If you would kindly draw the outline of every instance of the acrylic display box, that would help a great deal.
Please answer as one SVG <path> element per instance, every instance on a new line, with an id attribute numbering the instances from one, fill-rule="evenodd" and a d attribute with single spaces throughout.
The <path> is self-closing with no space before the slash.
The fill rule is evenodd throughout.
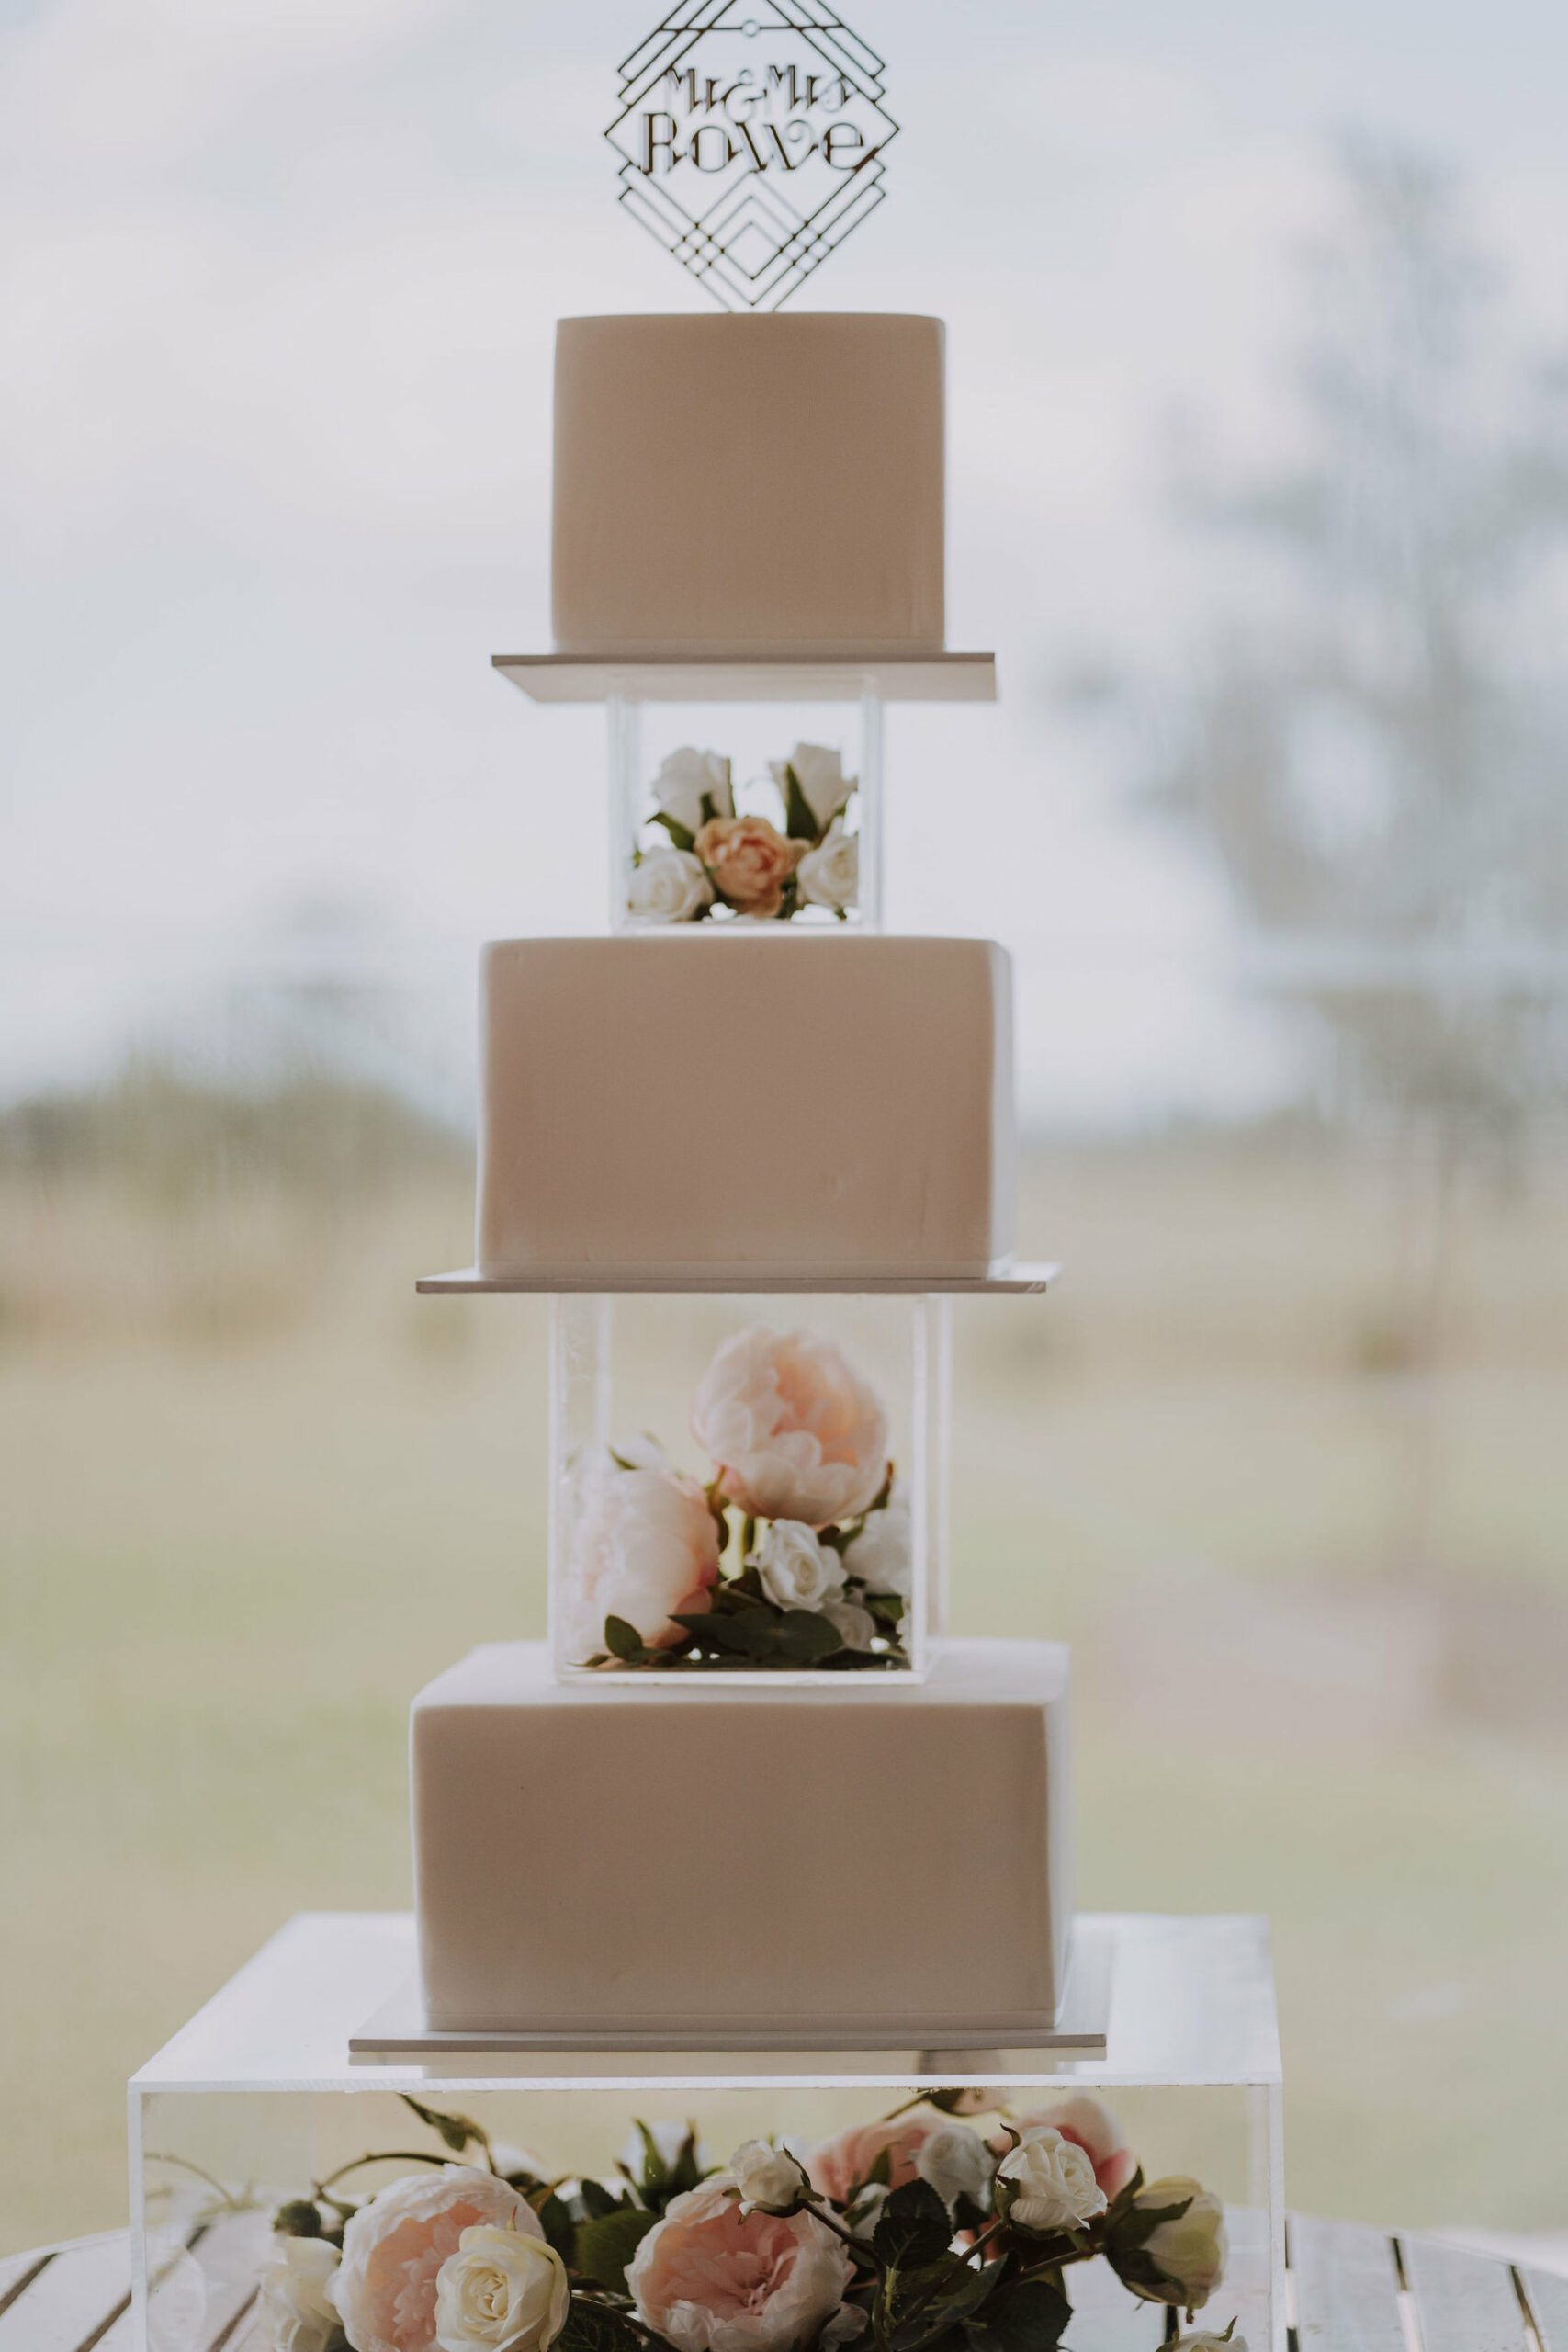
<path id="1" fill-rule="evenodd" d="M 629 1620 L 647 1639 L 629 1671 L 764 1673 L 770 1683 L 868 1671 L 918 1679 L 944 1618 L 952 1322 L 948 1299 L 922 1295 L 561 1295 L 551 1302 L 550 1645 L 558 1675 L 629 1670 L 611 1647 Z M 694 1647 L 679 1646 L 673 1615 L 656 1627 L 660 1602 L 686 1619 Z"/>
<path id="2" fill-rule="evenodd" d="M 1201 2323 L 1220 2331 L 1234 2318 L 1253 2352 L 1285 2352 L 1280 2057 L 1266 1930 L 1257 1919 L 1101 1916 L 1077 1922 L 1084 1978 L 1068 1996 L 1065 2046 L 1004 2052 L 835 2052 L 517 2054 L 433 2036 L 356 2052 L 397 2004 L 413 1972 L 413 1921 L 404 1915 L 310 1915 L 293 1920 L 130 2082 L 129 2116 L 138 2347 L 223 2341 L 229 2352 L 262 2352 L 274 2341 L 254 2296 L 271 2252 L 267 2216 L 365 2155 L 393 2151 L 388 2162 L 342 2174 L 338 2188 L 363 2197 L 401 2176 L 427 2177 L 443 2143 L 405 2101 L 479 2124 L 505 2170 L 520 2163 L 545 2179 L 609 2179 L 641 2122 L 694 2128 L 709 2164 L 721 2165 L 746 2138 L 781 2138 L 803 2153 L 852 2125 L 871 2124 L 934 2089 L 973 2092 L 972 2123 L 986 2135 L 1086 2091 L 1109 2106 L 1149 2180 L 1186 2175 L 1224 2201 L 1229 2256 Z M 1073 2352 L 1153 2352 L 1162 2338 L 1165 2307 L 1134 2300 L 1100 2259 L 1068 2269 Z"/>
<path id="3" fill-rule="evenodd" d="M 987 653 L 818 661 L 679 659 L 632 662 L 562 655 L 494 657 L 494 666 L 536 701 L 603 703 L 606 710 L 610 792 L 607 881 L 610 924 L 614 930 L 695 922 L 716 936 L 735 924 L 787 922 L 792 929 L 882 924 L 884 712 L 888 702 L 995 700 L 995 660 Z M 731 821 L 764 820 L 764 830 L 734 833 Z M 719 830 L 699 840 L 709 821 Z"/>

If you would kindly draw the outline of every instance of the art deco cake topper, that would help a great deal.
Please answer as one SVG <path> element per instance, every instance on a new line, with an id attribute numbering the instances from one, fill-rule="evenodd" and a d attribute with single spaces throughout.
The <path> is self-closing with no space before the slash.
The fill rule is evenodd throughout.
<path id="1" fill-rule="evenodd" d="M 832 10 L 810 0 L 681 0 L 621 67 L 621 109 L 605 134 L 622 158 L 620 201 L 726 310 L 777 309 L 884 198 L 882 153 L 899 129 L 883 104 L 883 62 Z"/>

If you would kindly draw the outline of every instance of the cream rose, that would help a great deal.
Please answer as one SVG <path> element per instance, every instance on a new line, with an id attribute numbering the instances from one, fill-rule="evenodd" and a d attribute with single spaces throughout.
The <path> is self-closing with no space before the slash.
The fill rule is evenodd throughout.
<path id="1" fill-rule="evenodd" d="M 733 2195 L 734 2177 L 723 2175 L 671 2200 L 664 2218 L 644 2237 L 627 2269 L 627 2285 L 641 2321 L 683 2352 L 788 2352 L 788 2347 L 807 2344 L 840 2303 L 853 2270 L 842 2245 L 807 2211 L 787 2217 L 745 2210 Z"/>
<path id="2" fill-rule="evenodd" d="M 844 1572 L 838 1552 L 821 1544 L 810 1527 L 790 1520 L 774 1521 L 749 1564 L 756 1566 L 764 1591 L 779 1607 L 816 1611 L 842 1589 Z"/>
<path id="3" fill-rule="evenodd" d="M 787 769 L 793 767 L 803 796 L 820 832 L 826 832 L 856 788 L 856 779 L 843 776 L 841 754 L 838 749 L 798 742 L 788 761 L 769 762 L 771 773 L 787 809 L 788 800 Z"/>
<path id="4" fill-rule="evenodd" d="M 784 838 L 765 818 L 751 816 L 716 820 L 703 826 L 694 845 L 719 897 L 740 913 L 765 919 L 780 915 L 784 887 L 795 873 L 807 845 Z"/>
<path id="5" fill-rule="evenodd" d="M 754 2139 L 742 2143 L 731 2156 L 728 2168 L 745 2205 L 775 2213 L 796 2210 L 810 2187 L 802 2166 L 791 2154 Z"/>
<path id="6" fill-rule="evenodd" d="M 896 1492 L 886 1508 L 868 1514 L 861 1530 L 847 1546 L 844 1555 L 846 1573 L 860 1578 L 869 1591 L 893 1593 L 907 1599 L 912 1594 L 913 1572 L 912 1521 L 909 1506 Z"/>
<path id="7" fill-rule="evenodd" d="M 1078 2093 L 1019 2117 L 1018 2127 L 1021 2132 L 1036 2126 L 1052 2126 L 1085 2151 L 1093 2165 L 1095 2177 L 1109 2201 L 1113 2201 L 1136 2172 L 1136 2159 L 1126 2143 L 1119 2122 L 1109 2108 L 1088 2093 Z"/>
<path id="8" fill-rule="evenodd" d="M 1141 2259 L 1126 2282 L 1142 2298 L 1190 2309 L 1201 2308 L 1222 2279 L 1227 2253 L 1222 2202 L 1190 2177 L 1171 2176 L 1145 2184 L 1133 2199 L 1133 2211 L 1145 2213 L 1181 2205 L 1182 2212 L 1157 2224 L 1140 2245 Z M 1146 2279 L 1145 2265 L 1157 2272 L 1159 2284 Z M 1110 2250 L 1114 2263 L 1114 2244 Z"/>
<path id="9" fill-rule="evenodd" d="M 751 1326 L 722 1345 L 694 1394 L 692 1419 L 694 1435 L 720 1469 L 724 1495 L 754 1516 L 797 1521 L 814 1530 L 859 1514 L 874 1499 L 886 1477 L 887 1420 L 880 1400 L 831 1342 L 802 1330 L 781 1334 L 768 1326 Z"/>
<path id="10" fill-rule="evenodd" d="M 829 1596 L 822 1604 L 821 1612 L 833 1626 L 846 1650 L 863 1652 L 870 1650 L 880 1630 L 870 1611 L 857 1602 Z"/>
<path id="11" fill-rule="evenodd" d="M 1106 2210 L 1108 2200 L 1097 2181 L 1088 2154 L 1052 2126 L 1030 2127 L 997 2167 L 998 2206 L 1016 2226 L 1037 2233 L 1078 2229 Z"/>
<path id="12" fill-rule="evenodd" d="M 934 2128 L 915 2155 L 915 2166 L 919 2177 L 937 2191 L 951 2209 L 962 2195 L 982 2208 L 988 2205 L 996 2159 L 979 2134 L 967 2125 L 949 2121 Z"/>
<path id="13" fill-rule="evenodd" d="M 337 2248 L 320 2237 L 280 2236 L 274 2239 L 274 2261 L 259 2277 L 258 2301 L 271 2330 L 273 2352 L 324 2352 L 340 2327 L 339 2315 L 326 2290 L 341 2262 Z"/>
<path id="14" fill-rule="evenodd" d="M 483 2224 L 467 2230 L 437 2275 L 434 2340 L 443 2352 L 543 2352 L 562 2331 L 570 2303 L 568 2277 L 560 2256 L 540 2236 Z"/>
<path id="15" fill-rule="evenodd" d="M 682 747 L 666 755 L 652 786 L 656 807 L 694 837 L 706 820 L 702 804 L 705 794 L 710 798 L 714 817 L 722 818 L 734 816 L 730 760 L 713 752 Z"/>
<path id="16" fill-rule="evenodd" d="M 797 869 L 801 897 L 810 903 L 839 911 L 856 905 L 858 899 L 859 864 L 859 838 L 845 832 L 836 819 L 822 843 L 803 855 Z"/>
<path id="17" fill-rule="evenodd" d="M 634 868 L 629 878 L 627 906 L 632 922 L 645 926 L 667 925 L 691 921 L 713 901 L 714 890 L 701 861 L 691 852 L 671 847 L 649 851 Z"/>
<path id="18" fill-rule="evenodd" d="M 479 2168 L 446 2165 L 438 2171 L 396 2180 L 352 2216 L 345 2226 L 342 2263 L 326 2285 L 325 2296 L 339 2316 L 355 2352 L 429 2352 L 435 2343 L 437 2285 L 441 2271 L 468 2229 L 489 2226 L 543 2239 L 543 2229 L 524 2198 L 502 2179 Z"/>
<path id="19" fill-rule="evenodd" d="M 570 1552 L 570 1615 L 574 1644 L 588 1657 L 603 1648 L 604 1619 L 613 1614 L 631 1623 L 649 1646 L 668 1646 L 682 1638 L 682 1629 L 671 1623 L 672 1612 L 702 1613 L 709 1607 L 708 1592 L 720 1572 L 717 1528 L 701 1487 L 691 1477 L 671 1469 L 645 1468 L 591 1475 L 568 1489 L 577 1514 Z"/>

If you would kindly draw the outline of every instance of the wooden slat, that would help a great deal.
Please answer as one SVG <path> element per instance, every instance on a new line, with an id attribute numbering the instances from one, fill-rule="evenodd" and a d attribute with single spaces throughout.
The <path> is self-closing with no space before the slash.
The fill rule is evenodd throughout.
<path id="1" fill-rule="evenodd" d="M 41 2252 L 30 2252 L 0 2259 L 0 2316 L 25 2292 L 55 2257 L 53 2249 Z"/>
<path id="2" fill-rule="evenodd" d="M 1529 2352 L 1527 2333 L 1510 2270 L 1506 2263 L 1425 2240 L 1405 2237 L 1401 2239 L 1406 2280 L 1415 2307 L 1424 2352 Z"/>
<path id="3" fill-rule="evenodd" d="M 128 2233 L 120 2233 L 62 2249 L 0 2318 L 0 2352 L 84 2352 L 99 2343 L 129 2295 L 130 2264 Z"/>
<path id="4" fill-rule="evenodd" d="M 1386 2233 L 1360 2225 L 1325 2222 L 1310 2216 L 1292 2215 L 1289 2226 L 1291 2267 L 1294 2277 L 1298 2336 L 1303 2352 L 1405 2352 L 1393 2245 Z"/>
<path id="5" fill-rule="evenodd" d="M 1540 2342 L 1541 2352 L 1568 2352 L 1568 2277 L 1522 2267 L 1519 2277 Z"/>

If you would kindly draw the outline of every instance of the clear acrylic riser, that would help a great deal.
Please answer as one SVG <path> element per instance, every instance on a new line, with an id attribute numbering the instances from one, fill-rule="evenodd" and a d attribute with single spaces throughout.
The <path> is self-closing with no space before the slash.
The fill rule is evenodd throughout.
<path id="1" fill-rule="evenodd" d="M 479 2120 L 493 2141 L 521 2150 L 543 2175 L 611 2177 L 635 2120 L 694 2124 L 713 2164 L 747 2137 L 777 2136 L 806 2143 L 887 2115 L 922 2090 L 972 2086 L 986 2091 L 988 2111 L 1023 2117 L 1083 2090 L 1111 2104 L 1148 2178 L 1190 2175 L 1224 2200 L 1230 2251 L 1224 2278 L 1201 2318 L 1220 2331 L 1233 2319 L 1253 2352 L 1285 2352 L 1284 2226 L 1280 2056 L 1266 1927 L 1257 1919 L 1116 1915 L 1081 1921 L 1109 1946 L 1109 2002 L 1103 2058 L 1042 2051 L 954 2053 L 908 2052 L 443 2053 L 421 2060 L 354 2057 L 349 2046 L 367 2018 L 394 2003 L 414 1967 L 413 1923 L 406 1914 L 347 1914 L 296 1917 L 130 2082 L 129 2120 L 137 2352 L 169 2342 L 158 2307 L 202 2303 L 206 2318 L 181 2340 L 206 2343 L 234 2321 L 225 2352 L 265 2352 L 253 2297 L 269 2252 L 267 2217 L 278 2203 L 373 2150 L 411 2153 L 352 2181 L 361 2193 L 419 2168 L 412 2156 L 440 2148 L 401 2098 Z M 1069 2271 L 1073 2352 L 1153 2352 L 1162 2335 L 1163 2309 L 1135 2302 L 1100 2261 Z"/>
<path id="2" fill-rule="evenodd" d="M 597 1561 L 600 1550 L 583 1537 L 595 1504 L 581 1467 L 614 1453 L 629 1460 L 649 1437 L 657 1440 L 678 1469 L 705 1487 L 719 1466 L 693 1436 L 694 1402 L 720 1351 L 745 1332 L 764 1329 L 825 1343 L 883 1407 L 899 1527 L 908 1526 L 907 1595 L 901 1628 L 907 1668 L 734 1670 L 710 1667 L 737 1687 L 844 1683 L 874 1670 L 881 1679 L 919 1679 L 927 1670 L 929 1644 L 946 1629 L 952 1300 L 941 1295 L 764 1295 L 727 1293 L 557 1295 L 551 1303 L 549 1610 L 551 1656 L 557 1676 L 574 1679 L 583 1669 L 585 1639 L 600 1637 L 595 1611 L 588 1606 L 584 1549 Z M 738 1563 L 743 1532 L 738 1510 L 725 1571 Z M 872 1511 L 863 1523 L 874 1535 L 890 1516 Z M 841 1555 L 846 1570 L 854 1567 L 857 1544 L 852 1541 Z"/>

